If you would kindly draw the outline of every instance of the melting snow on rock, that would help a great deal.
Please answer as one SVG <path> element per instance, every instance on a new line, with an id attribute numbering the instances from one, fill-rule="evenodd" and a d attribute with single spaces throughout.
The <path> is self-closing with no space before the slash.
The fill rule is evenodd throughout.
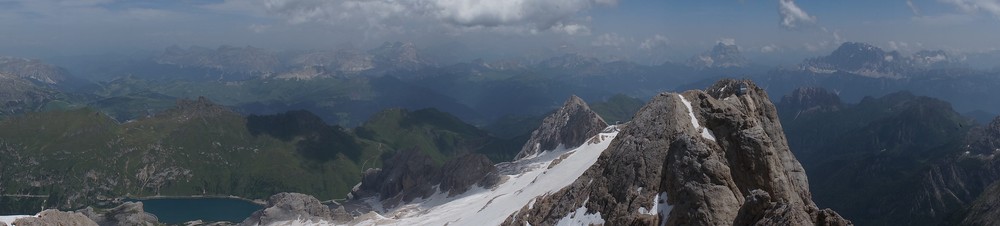
<path id="1" fill-rule="evenodd" d="M 587 210 L 586 205 L 589 200 L 589 198 L 584 201 L 581 207 L 570 213 L 566 216 L 562 218 L 557 222 L 557 226 L 566 226 L 589 225 L 603 225 L 605 222 L 600 213 L 600 212 L 592 213 L 594 214 L 587 213 L 588 209 Z"/>
<path id="2" fill-rule="evenodd" d="M 701 129 L 701 135 L 705 138 L 714 141 L 716 141 L 712 131 L 707 128 L 701 127 L 697 119 L 694 114 L 692 105 L 690 101 L 686 100 L 686 99 L 683 95 L 679 94 L 677 94 L 681 99 L 687 108 L 693 127 L 697 130 L 697 129 Z"/>
<path id="3" fill-rule="evenodd" d="M 617 134 L 617 130 L 605 130 L 614 132 L 601 133 L 593 137 L 599 142 L 588 142 L 579 147 L 568 150 L 560 150 L 548 151 L 532 158 L 528 158 L 509 163 L 498 164 L 498 168 L 507 180 L 493 189 L 476 187 L 465 193 L 448 198 L 446 193 L 439 192 L 426 199 L 417 200 L 390 210 L 383 214 L 387 218 L 378 224 L 382 225 L 498 225 L 523 207 L 529 207 L 537 197 L 553 193 L 571 184 L 596 162 L 601 153 L 608 147 Z M 584 211 L 577 210 L 570 219 L 577 220 L 589 220 L 586 222 L 603 222 L 599 214 L 586 214 L 586 207 L 581 207 Z"/>

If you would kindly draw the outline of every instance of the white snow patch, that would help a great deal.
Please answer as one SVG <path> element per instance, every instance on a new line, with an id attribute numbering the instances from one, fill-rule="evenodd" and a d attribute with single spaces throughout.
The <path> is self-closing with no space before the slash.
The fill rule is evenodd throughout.
<path id="1" fill-rule="evenodd" d="M 536 143 L 534 149 L 538 151 L 530 155 L 521 158 L 521 160 L 526 159 L 531 159 L 536 158 L 545 154 L 545 153 L 552 152 L 565 152 L 567 149 L 564 144 L 560 144 L 553 150 L 539 150 L 540 148 L 540 143 Z"/>
<path id="2" fill-rule="evenodd" d="M 665 226 L 666 224 L 673 206 L 668 204 L 667 201 L 668 196 L 666 192 L 662 192 L 656 196 L 654 206 L 653 204 L 653 209 L 656 209 L 658 211 L 660 220 L 660 226 Z"/>
<path id="3" fill-rule="evenodd" d="M 525 207 L 532 208 L 536 198 L 557 192 L 571 184 L 593 165 L 618 133 L 617 130 L 609 130 L 613 132 L 599 134 L 600 142 L 593 144 L 588 142 L 579 147 L 569 150 L 555 150 L 542 152 L 535 156 L 497 165 L 502 173 L 506 173 L 507 180 L 493 189 L 474 187 L 462 194 L 450 197 L 446 192 L 439 192 L 425 199 L 411 202 L 386 211 L 382 211 L 383 215 L 388 217 L 394 225 L 500 225 L 507 217 Z M 600 220 L 599 215 L 583 214 L 586 212 L 576 211 L 585 216 L 573 218 L 575 219 Z M 552 161 L 564 155 L 560 163 L 548 168 Z"/>
<path id="4" fill-rule="evenodd" d="M 667 204 L 667 195 L 664 191 L 663 193 L 657 194 L 654 199 L 650 209 L 646 209 L 645 207 L 640 207 L 638 210 L 640 214 L 651 215 L 658 215 L 660 220 L 660 226 L 665 225 L 669 216 L 671 209 L 672 211 L 673 206 Z"/>
<path id="5" fill-rule="evenodd" d="M 323 220 L 314 221 L 300 218 L 295 220 L 273 222 L 266 226 L 349 226 L 365 226 L 388 225 L 398 225 L 394 220 L 384 217 L 373 212 L 371 212 L 360 216 L 356 219 L 345 224 L 339 224 Z"/>
<path id="6" fill-rule="evenodd" d="M 714 132 L 713 132 L 707 128 L 701 128 L 703 129 L 701 135 L 705 138 L 714 141 L 716 141 L 714 134 Z"/>
<path id="7" fill-rule="evenodd" d="M 706 128 L 701 127 L 693 111 L 693 108 L 691 102 L 687 100 L 686 99 L 683 95 L 679 94 L 677 94 L 681 99 L 684 104 L 687 108 L 693 127 L 697 130 L 698 129 L 702 129 L 701 134 L 704 138 L 714 141 L 716 141 L 715 137 L 713 132 Z"/>
<path id="8" fill-rule="evenodd" d="M 23 218 L 39 217 L 37 216 L 39 215 L 7 215 L 5 216 L 0 216 L 0 222 L 5 223 L 7 224 L 5 225 L 12 225 L 12 223 L 18 219 Z"/>
<path id="9" fill-rule="evenodd" d="M 564 217 L 559 220 L 556 225 L 559 226 L 567 226 L 590 225 L 604 225 L 605 221 L 602 217 L 600 211 L 593 214 L 588 214 L 587 211 L 586 204 L 589 200 L 589 197 L 581 206 L 573 212 L 569 213 Z"/>

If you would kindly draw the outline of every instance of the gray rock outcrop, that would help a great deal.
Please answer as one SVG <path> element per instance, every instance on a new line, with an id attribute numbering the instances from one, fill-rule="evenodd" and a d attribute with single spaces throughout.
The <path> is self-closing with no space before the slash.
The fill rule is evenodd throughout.
<path id="1" fill-rule="evenodd" d="M 445 163 L 439 171 L 437 178 L 440 182 L 439 190 L 450 193 L 448 195 L 456 195 L 468 191 L 472 186 L 491 187 L 497 184 L 500 180 L 500 176 L 496 167 L 485 155 L 479 154 L 466 154 Z"/>
<path id="2" fill-rule="evenodd" d="M 506 220 L 505 225 L 553 225 L 585 206 L 587 215 L 598 215 L 606 222 L 612 222 L 617 225 L 848 225 L 852 224 L 833 211 L 819 209 L 812 200 L 804 170 L 789 150 L 775 108 L 764 91 L 751 82 L 726 79 L 718 82 L 705 92 L 696 90 L 682 93 L 664 93 L 656 96 L 636 114 L 632 121 L 628 123 L 594 165 L 572 184 L 556 193 L 541 197 L 531 206 L 526 206 Z M 745 83 L 749 91 L 743 95 L 736 95 L 736 88 Z"/>
<path id="3" fill-rule="evenodd" d="M 91 206 L 78 212 L 80 213 L 102 226 L 118 226 L 159 225 L 158 218 L 153 214 L 145 212 L 143 206 L 143 202 L 126 202 L 116 207 L 103 211 L 96 211 Z"/>
<path id="4" fill-rule="evenodd" d="M 545 118 L 539 128 L 533 131 L 530 139 L 522 148 L 520 152 L 516 155 L 515 160 L 535 155 L 541 152 L 555 149 L 562 145 L 566 148 L 570 148 L 581 145 L 593 136 L 599 133 L 609 125 L 598 115 L 590 109 L 586 102 L 574 95 L 569 98 L 557 111 Z"/>
<path id="5" fill-rule="evenodd" d="M 779 111 L 783 111 L 781 115 L 793 115 L 796 119 L 799 115 L 806 114 L 837 111 L 844 107 L 840 98 L 837 94 L 830 92 L 825 89 L 818 87 L 804 87 L 793 90 L 791 94 L 781 98 Z"/>
<path id="6" fill-rule="evenodd" d="M 80 213 L 72 212 L 65 212 L 53 209 L 41 211 L 38 215 L 38 217 L 21 218 L 14 221 L 11 225 L 24 226 L 48 226 L 52 225 L 67 226 L 98 226 L 98 224 L 92 220 Z"/>
<path id="7" fill-rule="evenodd" d="M 240 226 L 267 225 L 277 222 L 298 220 L 308 222 L 318 222 L 322 221 L 329 222 L 333 222 L 333 215 L 330 208 L 322 203 L 314 197 L 308 195 L 296 193 L 280 193 L 270 197 L 266 208 L 255 212 L 249 217 L 239 224 Z"/>
<path id="8" fill-rule="evenodd" d="M 961 220 L 961 225 L 1000 225 L 1000 183 L 995 182 L 980 195 L 972 204 L 969 209 L 965 218 Z"/>
<path id="9" fill-rule="evenodd" d="M 426 197 L 436 192 L 432 187 L 437 171 L 434 165 L 434 161 L 424 153 L 418 150 L 409 149 L 400 151 L 387 160 L 384 160 L 383 168 L 379 169 L 371 169 L 365 172 L 361 185 L 358 190 L 354 192 L 353 196 L 358 197 L 368 197 L 379 196 L 385 206 L 390 207 L 402 202 L 408 202 L 419 197 Z"/>
<path id="10" fill-rule="evenodd" d="M 403 150 L 386 160 L 383 169 L 373 169 L 366 172 L 362 179 L 360 188 L 352 193 L 354 197 L 362 198 L 369 197 L 379 197 L 384 207 L 392 207 L 402 203 L 409 202 L 417 198 L 426 198 L 438 191 L 447 192 L 450 196 L 464 193 L 474 186 L 491 187 L 498 183 L 500 178 L 497 168 L 484 154 L 466 154 L 447 161 L 440 167 L 435 166 L 432 159 L 424 153 L 417 150 Z M 433 186 L 438 186 L 436 190 Z"/>

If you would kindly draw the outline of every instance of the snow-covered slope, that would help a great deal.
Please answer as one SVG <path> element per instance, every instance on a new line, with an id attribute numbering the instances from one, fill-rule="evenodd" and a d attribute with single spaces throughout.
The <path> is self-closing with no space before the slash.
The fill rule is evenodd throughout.
<path id="1" fill-rule="evenodd" d="M 546 152 L 534 158 L 524 159 L 508 164 L 501 164 L 501 171 L 510 174 L 505 182 L 490 190 L 480 188 L 452 198 L 447 198 L 447 194 L 439 193 L 425 200 L 402 206 L 388 213 L 391 218 L 397 218 L 400 225 L 498 225 L 510 215 L 526 205 L 530 206 L 536 197 L 555 192 L 569 185 L 593 165 L 617 134 L 616 132 L 598 134 L 592 141 L 572 150 L 555 150 Z"/>
<path id="2" fill-rule="evenodd" d="M 505 178 L 503 182 L 494 188 L 490 189 L 478 187 L 458 196 L 448 197 L 447 193 L 439 192 L 428 198 L 401 205 L 382 214 L 384 218 L 374 221 L 355 222 L 354 225 L 367 225 L 371 224 L 390 225 L 499 225 L 509 216 L 525 206 L 531 206 L 537 197 L 553 193 L 571 184 L 596 162 L 601 153 L 606 149 L 618 133 L 614 125 L 581 146 L 570 150 L 553 150 L 544 152 L 537 156 L 497 165 Z M 589 220 L 598 221 L 599 217 Z"/>

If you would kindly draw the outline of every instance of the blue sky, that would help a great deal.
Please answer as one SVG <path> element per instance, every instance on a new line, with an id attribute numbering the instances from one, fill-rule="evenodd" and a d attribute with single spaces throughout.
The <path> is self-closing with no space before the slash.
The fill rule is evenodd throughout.
<path id="1" fill-rule="evenodd" d="M 826 54 L 844 41 L 868 42 L 887 49 L 909 52 L 925 49 L 943 49 L 960 53 L 1000 49 L 1000 0 L 893 0 L 879 1 L 857 0 L 824 1 L 762 0 L 367 0 L 180 0 L 176 1 L 78 0 L 0 0 L 0 55 L 34 57 L 140 51 L 156 51 L 171 45 L 189 46 L 250 45 L 277 50 L 296 49 L 326 49 L 350 46 L 369 48 L 386 41 L 409 41 L 428 48 L 461 46 L 467 56 L 506 57 L 522 55 L 550 55 L 572 52 L 610 58 L 622 58 L 653 62 L 665 60 L 679 61 L 705 50 L 720 41 L 735 42 L 749 57 L 778 60 Z"/>

